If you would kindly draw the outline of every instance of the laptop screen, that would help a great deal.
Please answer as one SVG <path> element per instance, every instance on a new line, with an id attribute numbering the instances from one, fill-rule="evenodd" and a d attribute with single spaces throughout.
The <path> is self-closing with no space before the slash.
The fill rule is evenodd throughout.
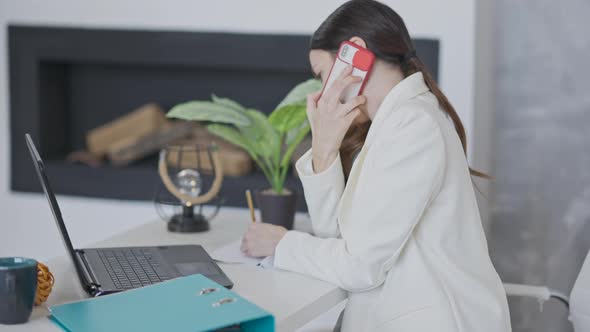
<path id="1" fill-rule="evenodd" d="M 72 244 L 60 211 L 59 206 L 50 185 L 45 171 L 44 164 L 29 134 L 26 134 L 25 137 L 28 148 L 32 158 L 38 176 L 54 217 L 54 219 L 61 235 L 62 241 L 75 267 L 79 278 L 82 283 L 84 283 L 83 273 L 77 259 L 75 251 Z"/>

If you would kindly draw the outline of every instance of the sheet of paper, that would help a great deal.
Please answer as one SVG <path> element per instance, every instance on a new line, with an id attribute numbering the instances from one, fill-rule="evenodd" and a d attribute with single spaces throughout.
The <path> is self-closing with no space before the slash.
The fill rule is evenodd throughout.
<path id="1" fill-rule="evenodd" d="M 240 249 L 241 239 L 230 243 L 212 252 L 211 256 L 214 260 L 225 263 L 240 264 L 245 264 L 266 267 L 272 267 L 273 256 L 262 258 L 255 258 L 249 257 L 243 254 Z"/>

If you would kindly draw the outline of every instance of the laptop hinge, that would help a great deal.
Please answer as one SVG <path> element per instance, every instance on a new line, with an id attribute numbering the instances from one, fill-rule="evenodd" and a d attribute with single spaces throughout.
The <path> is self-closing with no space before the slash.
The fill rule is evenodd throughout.
<path id="1" fill-rule="evenodd" d="M 100 286 L 92 268 L 91 267 L 88 263 L 83 250 L 76 250 L 76 257 L 78 260 L 81 267 L 82 265 L 82 271 L 84 274 L 84 276 L 88 283 L 90 288 L 94 289 L 95 290 L 99 288 Z"/>

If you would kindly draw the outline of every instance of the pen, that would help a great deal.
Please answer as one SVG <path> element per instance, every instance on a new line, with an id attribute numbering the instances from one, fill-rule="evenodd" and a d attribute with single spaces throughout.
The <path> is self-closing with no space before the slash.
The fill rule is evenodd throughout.
<path id="1" fill-rule="evenodd" d="M 255 213 L 250 190 L 246 190 L 246 197 L 248 206 L 250 211 L 252 223 L 254 223 L 256 222 Z"/>

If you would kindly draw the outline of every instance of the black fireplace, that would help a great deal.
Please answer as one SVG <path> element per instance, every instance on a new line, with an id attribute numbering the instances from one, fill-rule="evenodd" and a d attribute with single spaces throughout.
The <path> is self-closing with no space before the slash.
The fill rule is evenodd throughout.
<path id="1" fill-rule="evenodd" d="M 307 55 L 309 36 L 189 32 L 169 31 L 82 29 L 50 27 L 9 26 L 11 153 L 11 187 L 13 191 L 41 192 L 25 145 L 24 133 L 30 133 L 46 162 L 47 171 L 57 194 L 135 200 L 151 200 L 158 182 L 155 156 L 125 167 L 103 166 L 97 168 L 66 162 L 64 157 L 71 152 L 85 148 L 85 135 L 87 131 L 112 120 L 148 102 L 154 102 L 167 109 L 180 102 L 196 99 L 208 99 L 213 94 L 234 99 L 245 105 L 269 113 L 295 84 L 311 77 Z M 227 206 L 245 206 L 244 190 L 269 187 L 262 173 L 257 171 L 243 177 L 226 177 L 221 194 Z M 417 51 L 436 77 L 438 72 L 438 40 L 416 40 Z M 287 186 L 299 191 L 298 210 L 306 210 L 300 183 L 293 175 L 287 179 Z"/>

